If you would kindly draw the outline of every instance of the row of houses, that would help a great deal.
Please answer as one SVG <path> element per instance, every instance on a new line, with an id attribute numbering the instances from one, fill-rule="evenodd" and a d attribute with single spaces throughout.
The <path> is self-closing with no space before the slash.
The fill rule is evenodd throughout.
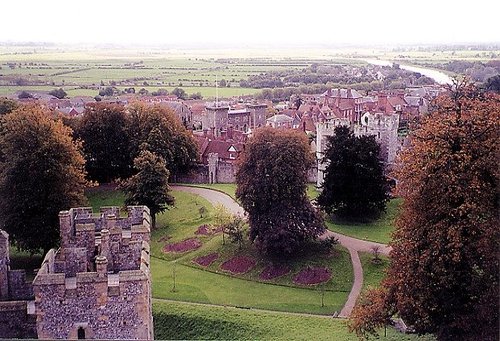
<path id="1" fill-rule="evenodd" d="M 350 126 L 357 135 L 374 135 L 381 144 L 383 161 L 388 165 L 392 164 L 403 141 L 401 134 L 408 121 L 427 112 L 431 100 L 443 90 L 433 87 L 419 87 L 393 92 L 380 92 L 368 95 L 364 95 L 353 89 L 330 89 L 320 94 L 306 94 L 292 97 L 289 102 L 275 105 L 270 102 L 257 102 L 250 97 L 242 102 L 241 98 L 225 101 L 207 102 L 199 100 L 181 100 L 174 96 L 144 96 L 126 95 L 106 100 L 108 102 L 126 105 L 136 100 L 167 106 L 175 112 L 187 128 L 192 129 L 200 151 L 199 159 L 200 163 L 199 174 L 190 180 L 198 182 L 233 182 L 235 170 L 234 164 L 243 150 L 245 142 L 255 129 L 266 126 L 281 129 L 294 129 L 302 131 L 311 137 L 311 149 L 316 152 L 318 163 L 317 183 L 321 184 L 325 166 L 320 161 L 326 146 L 326 139 L 333 134 L 335 127 L 341 124 Z M 77 97 L 69 99 L 58 99 L 52 96 L 30 99 L 43 101 L 52 109 L 70 116 L 77 116 L 82 114 L 86 105 L 96 101 L 90 97 Z"/>

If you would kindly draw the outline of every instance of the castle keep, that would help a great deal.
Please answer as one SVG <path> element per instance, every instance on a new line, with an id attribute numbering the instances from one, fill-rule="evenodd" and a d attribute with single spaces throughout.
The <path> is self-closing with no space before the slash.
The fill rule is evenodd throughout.
<path id="1" fill-rule="evenodd" d="M 79 338 L 94 339 L 153 339 L 153 326 L 151 300 L 151 278 L 149 266 L 150 216 L 148 208 L 144 206 L 128 207 L 128 215 L 120 218 L 120 210 L 116 207 L 108 207 L 102 208 L 99 215 L 93 216 L 91 208 L 75 208 L 60 213 L 61 248 L 57 250 L 53 249 L 47 253 L 33 282 L 31 297 L 24 296 L 24 309 L 25 321 L 29 324 L 34 322 L 37 338 L 50 339 L 75 339 Z M 5 288 L 0 291 L 3 300 L 17 298 L 4 296 Z M 15 337 L 4 333 L 0 330 L 0 337 Z M 0 302 L 0 307 L 12 302 Z M 5 272 L 3 267 L 0 272 L 0 278 Z"/>

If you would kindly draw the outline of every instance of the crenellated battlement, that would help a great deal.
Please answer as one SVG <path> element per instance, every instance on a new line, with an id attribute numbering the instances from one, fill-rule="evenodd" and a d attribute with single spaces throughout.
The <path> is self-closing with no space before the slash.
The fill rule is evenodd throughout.
<path id="1" fill-rule="evenodd" d="M 57 250 L 53 249 L 47 253 L 33 283 L 37 321 L 37 333 L 40 338 L 76 338 L 78 333 L 85 333 L 86 337 L 106 339 L 151 339 L 153 334 L 151 299 L 150 248 L 150 210 L 144 206 L 129 206 L 126 216 L 122 216 L 118 207 L 103 207 L 98 214 L 94 214 L 91 208 L 76 208 L 60 212 L 61 247 Z"/>

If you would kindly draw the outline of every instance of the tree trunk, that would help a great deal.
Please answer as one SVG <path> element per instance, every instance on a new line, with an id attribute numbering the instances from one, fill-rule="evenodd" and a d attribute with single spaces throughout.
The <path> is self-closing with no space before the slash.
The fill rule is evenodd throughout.
<path id="1" fill-rule="evenodd" d="M 151 213 L 151 230 L 154 230 L 156 227 L 156 213 L 152 212 Z"/>

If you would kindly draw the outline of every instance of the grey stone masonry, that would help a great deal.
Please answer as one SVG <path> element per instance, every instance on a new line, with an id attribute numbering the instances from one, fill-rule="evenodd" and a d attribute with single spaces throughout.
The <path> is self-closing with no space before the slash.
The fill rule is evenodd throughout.
<path id="1" fill-rule="evenodd" d="M 150 248 L 150 218 L 149 209 L 144 206 L 128 207 L 127 217 L 121 217 L 120 210 L 116 207 L 102 208 L 99 214 L 94 216 L 90 208 L 78 208 L 60 212 L 61 246 L 60 250 L 52 250 L 47 254 L 33 283 L 35 302 L 36 328 L 38 337 L 46 339 L 74 339 L 83 336 L 88 339 L 153 339 L 153 324 L 151 302 Z"/>

